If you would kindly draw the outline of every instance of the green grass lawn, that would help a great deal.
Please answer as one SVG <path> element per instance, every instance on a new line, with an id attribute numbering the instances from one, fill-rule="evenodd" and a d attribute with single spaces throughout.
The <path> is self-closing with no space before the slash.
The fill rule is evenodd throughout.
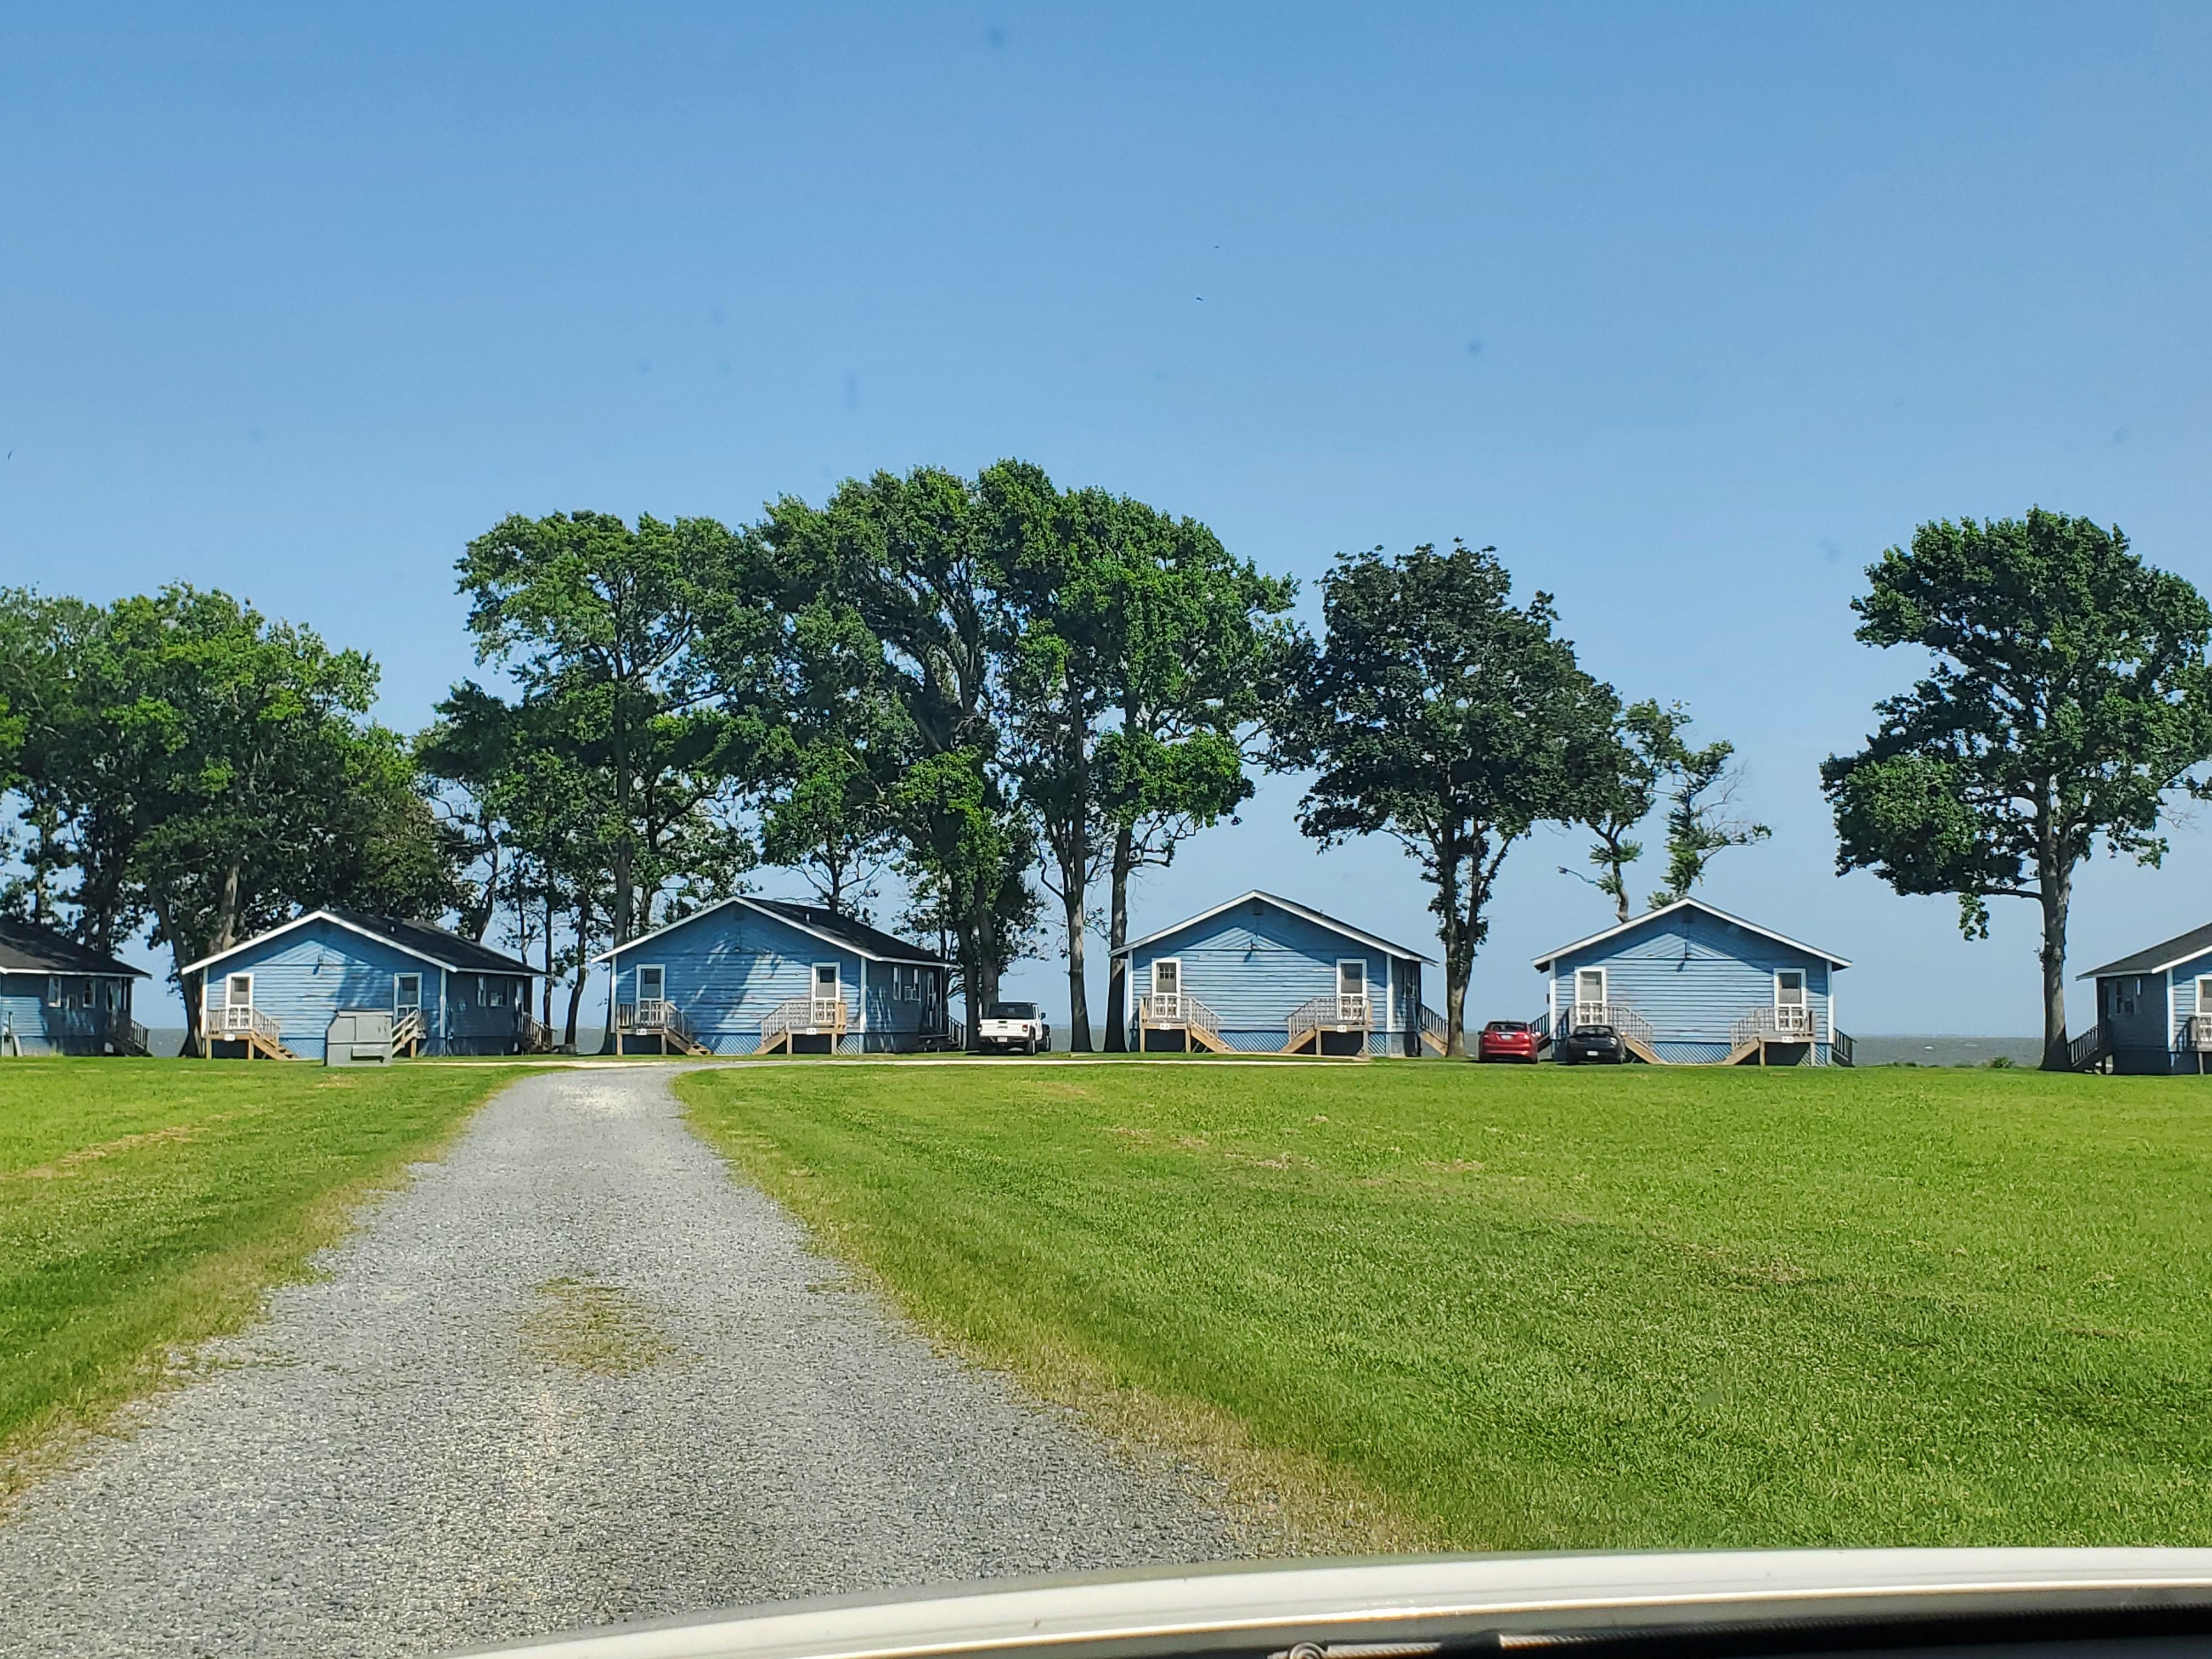
<path id="1" fill-rule="evenodd" d="M 1054 1392 L 1133 1393 L 1170 1420 L 1224 1420 L 1284 1468 L 1334 1472 L 1401 1521 L 1383 1535 L 1468 1547 L 1922 1543 L 2212 1543 L 2212 1082 L 1996 1072 L 1504 1069 L 1402 1062 L 1312 1070 L 1153 1066 L 729 1070 L 690 1074 L 678 1084 L 700 1129 L 937 1333 Z"/>
<path id="2" fill-rule="evenodd" d="M 271 1282 L 299 1273 L 308 1255 L 341 1233 L 353 1204 L 437 1146 L 513 1072 L 422 1066 L 331 1073 L 319 1066 L 58 1060 L 0 1062 L 0 1492 L 26 1474 L 31 1456 L 66 1429 L 96 1425 L 115 1404 L 160 1380 L 173 1352 L 245 1322 Z"/>

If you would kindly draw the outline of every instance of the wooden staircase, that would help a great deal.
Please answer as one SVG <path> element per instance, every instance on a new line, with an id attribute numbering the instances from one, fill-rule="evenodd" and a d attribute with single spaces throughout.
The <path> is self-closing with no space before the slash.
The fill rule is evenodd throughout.
<path id="1" fill-rule="evenodd" d="M 1317 1057 L 1322 1054 L 1324 1032 L 1357 1032 L 1360 1037 L 1362 1055 L 1365 1053 L 1367 1034 L 1372 1030 L 1372 1000 L 1366 995 L 1335 994 L 1312 999 L 1291 1014 L 1286 1022 L 1287 1035 L 1283 1054 L 1310 1054 Z"/>
<path id="2" fill-rule="evenodd" d="M 1418 1010 L 1421 1040 L 1430 1051 L 1441 1057 L 1448 1054 L 1448 1023 L 1443 1017 L 1423 1004 Z"/>
<path id="3" fill-rule="evenodd" d="M 630 1040 L 639 1037 L 656 1042 L 658 1053 L 705 1056 L 713 1051 L 697 1039 L 681 1010 L 667 999 L 648 999 L 636 1003 L 618 1005 L 617 1018 L 617 1053 L 630 1053 Z"/>
<path id="4" fill-rule="evenodd" d="M 1177 1031 L 1182 1034 L 1186 1052 L 1200 1049 L 1219 1054 L 1233 1052 L 1219 1034 L 1218 1018 L 1208 1006 L 1195 997 L 1180 993 L 1140 996 L 1138 1000 L 1138 1051 L 1145 1052 L 1144 1033 L 1149 1030 Z"/>
<path id="5" fill-rule="evenodd" d="M 1755 1062 L 1762 1066 L 1769 1063 L 1769 1050 L 1777 1048 L 1805 1049 L 1811 1054 L 1815 1032 L 1810 1008 L 1765 1006 L 1754 1009 L 1734 1023 L 1731 1031 L 1731 1049 L 1723 1064 L 1730 1066 Z"/>
<path id="6" fill-rule="evenodd" d="M 829 1036 L 833 1055 L 848 1028 L 848 1009 L 842 997 L 816 997 L 809 995 L 786 1000 L 763 1018 L 761 1042 L 756 1053 L 764 1055 L 780 1051 L 787 1056 L 796 1054 L 795 1041 L 799 1036 Z M 708 1051 L 700 1048 L 689 1051 L 703 1054 Z"/>
<path id="7" fill-rule="evenodd" d="M 251 1006 L 226 1006 L 207 1010 L 204 1029 L 210 1054 L 215 1042 L 240 1043 L 246 1058 L 295 1060 L 301 1058 L 283 1043 L 280 1029 L 272 1017 Z"/>
<path id="8" fill-rule="evenodd" d="M 1641 1062 L 1651 1065 L 1670 1064 L 1656 1052 L 1656 1034 L 1650 1022 L 1633 1006 L 1612 1003 L 1596 1004 L 1576 1003 L 1568 1030 L 1583 1026 L 1600 1024 L 1610 1026 L 1620 1037 L 1628 1053 Z"/>

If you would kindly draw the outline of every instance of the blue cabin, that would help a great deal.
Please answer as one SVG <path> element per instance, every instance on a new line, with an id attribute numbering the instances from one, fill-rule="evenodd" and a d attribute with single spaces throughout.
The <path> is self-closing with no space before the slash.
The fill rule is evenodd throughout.
<path id="1" fill-rule="evenodd" d="M 2096 982 L 2097 1024 L 2085 1040 L 2076 1039 L 2075 1068 L 2098 1067 L 2130 1074 L 2199 1073 L 2208 1069 L 2206 1055 L 2212 1053 L 2212 925 L 2207 925 L 2081 975 Z"/>
<path id="2" fill-rule="evenodd" d="M 395 1048 L 413 1054 L 503 1054 L 541 1050 L 548 1045 L 546 1029 L 529 1012 L 534 970 L 527 964 L 433 924 L 326 907 L 191 964 L 185 970 L 188 995 L 198 993 L 208 1056 L 322 1060 L 328 1028 L 340 1011 L 390 1012 Z"/>
<path id="3" fill-rule="evenodd" d="M 1533 965 L 1547 976 L 1546 1033 L 1556 1034 L 1576 1026 L 1609 1025 L 1620 1034 L 1634 1057 L 1651 1064 L 1851 1064 L 1850 1039 L 1836 1027 L 1834 975 L 1848 961 L 1723 911 L 1692 896 L 1540 956 Z"/>
<path id="4" fill-rule="evenodd" d="M 146 1054 L 147 1032 L 131 1018 L 132 983 L 144 972 L 76 942 L 54 929 L 21 917 L 0 915 L 0 1056 Z"/>
<path id="5" fill-rule="evenodd" d="M 1421 969 L 1430 958 L 1292 901 L 1255 890 L 1124 945 L 1125 1021 L 1133 1047 L 1145 1051 L 1284 1052 L 1317 1054 L 1419 1054 L 1422 1042 Z"/>
<path id="6" fill-rule="evenodd" d="M 945 1000 L 949 965 L 940 956 L 823 907 L 739 895 L 726 899 L 594 958 L 610 965 L 616 1051 L 703 1054 L 902 1052 L 943 1045 L 950 1037 Z"/>

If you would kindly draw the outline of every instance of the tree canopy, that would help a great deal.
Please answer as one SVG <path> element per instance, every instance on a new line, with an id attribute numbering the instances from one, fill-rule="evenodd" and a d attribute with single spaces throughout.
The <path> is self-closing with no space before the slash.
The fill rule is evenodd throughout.
<path id="1" fill-rule="evenodd" d="M 1882 648 L 1915 645 L 1933 656 L 1933 668 L 1907 690 L 1877 704 L 1878 726 L 1860 753 L 1828 758 L 1821 772 L 1839 835 L 1838 872 L 1869 867 L 1902 894 L 1955 896 L 1966 936 L 1987 937 L 1990 898 L 2023 897 L 2040 908 L 2045 1068 L 2068 1064 L 2063 970 L 2074 871 L 2098 844 L 2154 866 L 2166 852 L 2160 815 L 2175 790 L 2203 791 L 2202 768 L 2212 757 L 2212 688 L 2205 663 L 2212 609 L 2186 580 L 2142 563 L 2118 529 L 2037 508 L 2022 520 L 1938 521 L 1919 526 L 1908 549 L 1890 548 L 1868 571 L 1869 592 L 1853 602 L 1861 641 Z"/>
<path id="2" fill-rule="evenodd" d="M 1302 830 L 1327 844 L 1356 835 L 1389 834 L 1416 859 L 1431 889 L 1446 969 L 1447 1053 L 1463 1054 L 1465 991 L 1475 954 L 1488 934 L 1487 904 L 1507 854 L 1540 822 L 1572 822 L 1589 815 L 1590 756 L 1613 739 L 1613 694 L 1579 669 L 1571 643 L 1557 635 L 1553 599 L 1540 591 L 1523 606 L 1511 602 L 1511 578 L 1492 549 L 1455 544 L 1445 553 L 1427 544 L 1393 558 L 1380 550 L 1340 558 L 1323 581 L 1325 638 L 1304 643 L 1278 721 L 1276 764 L 1317 772 L 1298 807 Z"/>

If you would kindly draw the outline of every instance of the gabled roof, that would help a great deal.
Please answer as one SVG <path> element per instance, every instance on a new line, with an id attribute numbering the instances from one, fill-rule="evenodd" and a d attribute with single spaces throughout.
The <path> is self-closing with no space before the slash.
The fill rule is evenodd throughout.
<path id="1" fill-rule="evenodd" d="M 1849 968 L 1849 960 L 1732 915 L 1695 897 L 1686 897 L 1623 923 L 1618 924 L 1535 957 L 1532 964 L 1539 971 L 1547 969 L 1559 958 L 1684 909 L 1694 909 L 1822 960 L 1834 967 Z"/>
<path id="2" fill-rule="evenodd" d="M 0 915 L 0 972 L 37 972 L 111 977 L 148 977 L 144 971 L 77 943 L 54 929 L 21 917 Z"/>
<path id="3" fill-rule="evenodd" d="M 278 927 L 187 965 L 181 972 L 196 972 L 319 920 L 383 943 L 433 965 L 447 970 L 533 976 L 538 972 L 529 964 L 427 921 L 380 916 L 332 906 L 311 911 Z"/>
<path id="4" fill-rule="evenodd" d="M 733 906 L 747 908 L 799 929 L 830 944 L 875 961 L 940 967 L 949 965 L 943 957 L 854 919 L 819 906 L 739 895 L 725 899 L 592 957 L 594 964 L 637 950 L 642 945 Z"/>
<path id="5" fill-rule="evenodd" d="M 1126 944 L 1116 955 L 1124 955 L 1254 900 L 1261 901 L 1346 937 L 1403 958 L 1432 964 L 1433 958 L 1342 921 L 1313 908 L 1258 890 L 1252 890 Z"/>
<path id="6" fill-rule="evenodd" d="M 2109 975 L 2161 973 L 2195 957 L 2212 952 L 2212 924 L 2207 924 L 2136 953 L 2081 974 L 2078 978 L 2091 979 Z"/>

